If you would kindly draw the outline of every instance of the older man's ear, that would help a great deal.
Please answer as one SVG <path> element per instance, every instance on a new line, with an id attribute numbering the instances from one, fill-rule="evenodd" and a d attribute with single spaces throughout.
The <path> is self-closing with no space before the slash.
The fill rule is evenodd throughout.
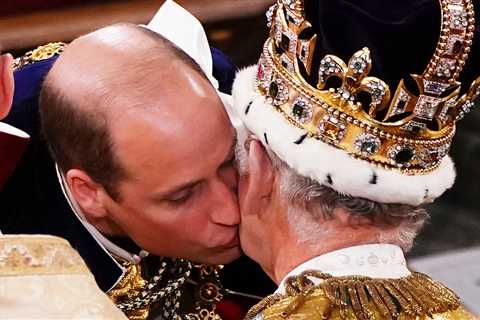
<path id="1" fill-rule="evenodd" d="M 248 178 L 243 193 L 243 199 L 242 203 L 244 207 L 242 209 L 242 214 L 258 214 L 264 212 L 270 201 L 273 189 L 274 179 L 274 169 L 271 161 L 263 145 L 258 140 L 251 140 L 248 150 Z"/>
<path id="2" fill-rule="evenodd" d="M 10 110 L 13 98 L 14 87 L 13 68 L 13 58 L 9 53 L 4 55 L 0 56 L 0 114 L 0 120 L 6 117 Z"/>

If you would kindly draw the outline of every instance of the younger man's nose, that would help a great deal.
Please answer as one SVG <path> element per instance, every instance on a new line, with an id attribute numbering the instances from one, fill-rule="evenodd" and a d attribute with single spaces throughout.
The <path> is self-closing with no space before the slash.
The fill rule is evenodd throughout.
<path id="1" fill-rule="evenodd" d="M 236 183 L 232 190 L 232 185 L 227 185 L 224 183 L 217 183 L 213 191 L 215 195 L 216 201 L 213 201 L 213 205 L 211 210 L 211 218 L 214 223 L 221 224 L 227 226 L 237 226 L 240 222 L 240 214 L 238 205 L 238 201 L 236 191 Z"/>

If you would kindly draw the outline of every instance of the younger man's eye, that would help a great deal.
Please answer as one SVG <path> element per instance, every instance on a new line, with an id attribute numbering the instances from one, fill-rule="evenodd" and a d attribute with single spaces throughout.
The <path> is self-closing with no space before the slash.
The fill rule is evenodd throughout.
<path id="1" fill-rule="evenodd" d="M 189 189 L 178 192 L 174 194 L 168 198 L 166 200 L 175 205 L 179 205 L 189 200 L 189 199 L 193 194 L 193 190 L 194 189 L 190 188 Z"/>

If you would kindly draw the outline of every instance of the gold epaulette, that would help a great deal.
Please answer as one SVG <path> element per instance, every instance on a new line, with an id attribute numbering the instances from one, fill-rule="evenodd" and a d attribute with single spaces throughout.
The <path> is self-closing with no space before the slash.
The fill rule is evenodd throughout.
<path id="1" fill-rule="evenodd" d="M 300 275 L 287 279 L 286 286 L 286 294 L 275 294 L 266 298 L 249 312 L 246 319 L 253 319 L 257 313 L 262 313 L 263 320 L 292 319 L 298 320 L 309 319 L 341 319 L 364 320 L 397 319 L 402 320 L 411 319 L 420 320 L 434 318 L 439 320 L 444 319 L 458 320 L 475 319 L 461 307 L 458 297 L 451 290 L 421 273 L 412 273 L 410 276 L 398 279 L 376 279 L 355 276 L 345 277 L 334 277 L 314 271 L 306 271 Z M 316 278 L 321 281 L 316 286 L 311 280 Z"/>
<path id="2" fill-rule="evenodd" d="M 61 42 L 56 42 L 40 46 L 33 50 L 28 52 L 24 55 L 15 59 L 13 65 L 14 70 L 17 70 L 27 65 L 44 60 L 48 59 L 54 56 L 62 53 L 66 45 L 65 43 Z"/>

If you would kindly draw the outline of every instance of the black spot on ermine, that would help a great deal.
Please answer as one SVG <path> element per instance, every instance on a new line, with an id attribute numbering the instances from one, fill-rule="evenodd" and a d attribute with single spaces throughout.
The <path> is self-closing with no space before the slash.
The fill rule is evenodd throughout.
<path id="1" fill-rule="evenodd" d="M 246 115 L 248 114 L 253 103 L 253 101 L 250 101 L 245 110 L 245 115 Z"/>
<path id="2" fill-rule="evenodd" d="M 376 173 L 374 171 L 371 178 L 371 179 L 369 183 L 374 185 L 377 184 L 378 177 Z"/>
<path id="3" fill-rule="evenodd" d="M 326 181 L 329 185 L 333 185 L 333 180 L 331 175 L 329 173 L 326 177 Z"/>
<path id="4" fill-rule="evenodd" d="M 297 141 L 293 142 L 298 145 L 302 144 L 305 139 L 308 135 L 309 134 L 306 134 L 302 135 Z"/>
<path id="5" fill-rule="evenodd" d="M 429 189 L 426 189 L 425 192 L 424 199 L 427 199 L 429 196 Z"/>

